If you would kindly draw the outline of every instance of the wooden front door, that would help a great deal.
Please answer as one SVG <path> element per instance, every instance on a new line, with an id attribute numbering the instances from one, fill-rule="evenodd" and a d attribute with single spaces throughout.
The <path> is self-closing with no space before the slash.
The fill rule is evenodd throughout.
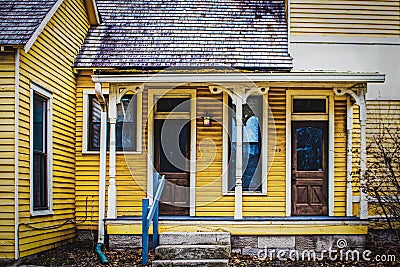
<path id="1" fill-rule="evenodd" d="M 292 213 L 294 215 L 327 215 L 327 201 L 328 197 L 327 188 L 327 151 L 328 147 L 327 142 L 327 121 L 297 121 L 292 123 Z"/>
<path id="2" fill-rule="evenodd" d="M 178 119 L 154 119 L 154 166 L 159 173 L 166 176 L 166 182 L 160 203 L 160 214 L 165 215 L 189 215 L 189 205 L 190 181 L 189 176 L 190 172 L 189 168 L 190 164 L 190 120 Z"/>

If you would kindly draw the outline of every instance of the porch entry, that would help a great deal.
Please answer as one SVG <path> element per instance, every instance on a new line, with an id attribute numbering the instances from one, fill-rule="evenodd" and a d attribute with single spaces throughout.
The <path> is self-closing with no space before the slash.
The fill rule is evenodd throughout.
<path id="1" fill-rule="evenodd" d="M 166 181 L 163 193 L 160 202 L 159 211 L 161 215 L 189 215 L 190 193 L 190 133 L 191 129 L 190 110 L 190 98 L 186 98 L 169 96 L 164 96 L 161 98 L 156 99 L 156 108 L 154 120 L 154 166 L 157 172 L 166 177 Z"/>
<path id="2" fill-rule="evenodd" d="M 291 182 L 292 190 L 292 215 L 328 215 L 328 170 L 327 158 L 328 146 L 328 121 L 292 121 L 292 178 Z"/>

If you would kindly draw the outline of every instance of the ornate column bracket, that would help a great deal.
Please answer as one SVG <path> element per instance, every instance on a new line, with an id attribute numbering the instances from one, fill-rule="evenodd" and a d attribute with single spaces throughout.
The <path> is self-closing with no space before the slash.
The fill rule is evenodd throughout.
<path id="1" fill-rule="evenodd" d="M 130 92 L 134 94 L 138 94 L 143 92 L 145 88 L 144 85 L 145 84 L 136 84 L 128 83 L 126 84 L 119 84 L 111 85 L 111 87 L 116 87 L 117 101 L 116 103 L 119 104 L 121 103 L 121 99 L 126 93 Z"/>
<path id="2" fill-rule="evenodd" d="M 235 88 L 220 86 L 222 85 L 211 85 L 213 86 L 209 86 L 209 91 L 213 94 L 219 94 L 223 92 L 227 93 L 232 99 L 234 105 L 235 104 L 236 106 L 236 98 L 239 97 L 242 99 L 244 105 L 246 102 L 249 96 L 253 94 L 257 94 L 262 95 L 268 94 L 269 90 L 269 87 L 257 87 L 239 86 Z"/>

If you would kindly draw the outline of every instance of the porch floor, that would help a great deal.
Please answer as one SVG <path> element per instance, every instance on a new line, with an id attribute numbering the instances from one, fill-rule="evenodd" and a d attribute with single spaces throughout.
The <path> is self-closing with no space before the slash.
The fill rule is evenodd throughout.
<path id="1" fill-rule="evenodd" d="M 368 221 L 359 219 L 358 217 L 340 217 L 318 216 L 266 217 L 246 217 L 239 220 L 232 217 L 201 217 L 179 216 L 160 216 L 159 221 L 159 232 L 193 232 L 216 231 L 224 231 L 229 232 L 233 235 L 311 235 L 340 234 L 347 235 L 367 234 L 368 230 Z M 136 216 L 132 217 L 119 217 L 116 219 L 105 219 L 108 234 L 141 234 L 141 217 Z"/>

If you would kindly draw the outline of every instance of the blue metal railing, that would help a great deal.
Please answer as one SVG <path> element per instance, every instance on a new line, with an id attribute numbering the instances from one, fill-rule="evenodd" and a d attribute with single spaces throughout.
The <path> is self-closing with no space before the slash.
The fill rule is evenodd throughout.
<path id="1" fill-rule="evenodd" d="M 148 264 L 149 233 L 149 229 L 152 221 L 153 221 L 153 240 L 152 245 L 153 251 L 157 247 L 158 243 L 158 230 L 159 208 L 159 203 L 165 183 L 165 174 L 161 178 L 159 173 L 154 173 L 153 180 L 153 201 L 152 205 L 149 205 L 149 198 L 142 199 L 142 265 Z"/>

